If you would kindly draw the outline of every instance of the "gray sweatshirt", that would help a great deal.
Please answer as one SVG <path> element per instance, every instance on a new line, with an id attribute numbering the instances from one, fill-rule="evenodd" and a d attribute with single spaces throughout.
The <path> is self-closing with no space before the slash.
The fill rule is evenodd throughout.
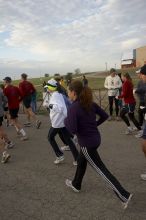
<path id="1" fill-rule="evenodd" d="M 2 90 L 0 87 L 0 116 L 1 118 L 4 114 L 4 107 L 5 107 L 7 103 L 7 99 L 5 95 L 4 95 Z"/>
<path id="2" fill-rule="evenodd" d="M 137 85 L 136 91 L 135 92 L 138 96 L 139 97 L 140 105 L 142 105 L 146 106 L 146 83 L 141 80 L 140 80 Z"/>

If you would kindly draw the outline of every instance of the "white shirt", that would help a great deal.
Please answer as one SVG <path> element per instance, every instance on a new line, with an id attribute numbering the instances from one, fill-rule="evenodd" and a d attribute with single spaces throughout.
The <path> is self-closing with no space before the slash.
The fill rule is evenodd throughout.
<path id="1" fill-rule="evenodd" d="M 108 89 L 108 96 L 119 96 L 119 90 L 122 86 L 122 82 L 119 76 L 117 75 L 116 74 L 113 78 L 110 74 L 109 76 L 107 76 L 105 80 L 104 87 Z"/>
<path id="2" fill-rule="evenodd" d="M 64 122 L 64 120 L 67 116 L 67 110 L 64 99 L 61 93 L 59 93 L 56 91 L 52 93 L 49 100 L 49 106 L 50 104 L 52 105 L 52 109 L 50 109 L 50 116 L 51 124 L 53 128 L 58 128 L 65 127 Z"/>

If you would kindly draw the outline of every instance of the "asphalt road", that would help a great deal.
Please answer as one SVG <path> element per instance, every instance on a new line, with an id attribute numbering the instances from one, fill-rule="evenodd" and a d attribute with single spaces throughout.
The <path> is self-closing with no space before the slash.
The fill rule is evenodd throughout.
<path id="1" fill-rule="evenodd" d="M 92 168 L 88 166 L 87 171 L 84 178 L 81 192 L 77 194 L 73 192 L 65 186 L 65 178 L 73 178 L 76 168 L 72 165 L 73 159 L 70 152 L 65 152 L 65 160 L 63 164 L 57 166 L 53 163 L 55 156 L 47 140 L 47 136 L 49 125 L 49 120 L 47 116 L 40 116 L 43 123 L 41 129 L 38 130 L 34 127 L 26 128 L 30 140 L 23 142 L 17 137 L 13 127 L 8 127 L 7 132 L 16 145 L 10 152 L 12 157 L 8 164 L 0 164 L 0 220 L 86 220 L 146 220 L 146 182 L 140 179 L 140 175 L 144 170 L 146 173 L 146 161 L 140 147 L 140 139 L 137 140 L 133 135 L 128 136 L 124 135 L 125 126 L 123 122 L 119 122 L 113 121 L 104 123 L 100 128 L 102 136 L 102 143 L 99 152 L 104 162 L 112 173 L 115 175 L 125 188 L 135 194 L 127 209 L 123 210 L 120 202 L 110 188 L 106 184 L 100 176 L 98 176 Z M 25 118 L 22 114 L 21 118 L 23 123 Z M 58 137 L 58 143 L 62 144 Z"/>

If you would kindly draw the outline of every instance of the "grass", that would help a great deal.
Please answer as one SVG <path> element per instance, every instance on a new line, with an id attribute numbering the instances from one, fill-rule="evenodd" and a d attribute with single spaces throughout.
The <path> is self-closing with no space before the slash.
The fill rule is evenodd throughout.
<path id="1" fill-rule="evenodd" d="M 100 75 L 100 77 L 98 77 L 98 73 L 97 72 L 97 77 L 93 77 L 89 74 L 85 76 L 87 77 L 89 83 L 89 87 L 94 90 L 100 90 L 98 89 L 105 90 L 104 85 L 105 78 L 108 74 L 108 72 L 101 72 Z M 35 87 L 37 91 L 37 100 L 40 101 L 42 100 L 43 86 L 43 82 L 46 81 L 46 82 L 51 78 L 49 77 L 41 77 L 39 78 L 35 78 L 29 79 L 33 84 Z M 137 68 L 133 68 L 129 69 L 124 69 L 120 70 L 122 69 L 117 70 L 118 74 L 120 72 L 122 73 L 129 72 L 133 80 L 134 86 L 136 86 L 138 79 L 135 73 L 136 69 Z M 14 86 L 15 84 L 17 87 L 20 81 L 20 80 L 17 80 L 13 81 Z M 75 75 L 75 77 L 78 76 L 78 78 L 76 79 L 82 80 L 82 75 L 84 74 L 79 74 L 81 75 Z"/>

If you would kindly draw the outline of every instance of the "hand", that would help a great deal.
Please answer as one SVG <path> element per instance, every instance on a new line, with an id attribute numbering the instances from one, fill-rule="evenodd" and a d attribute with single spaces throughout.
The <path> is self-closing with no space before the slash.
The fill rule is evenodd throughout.
<path id="1" fill-rule="evenodd" d="M 119 99 L 119 97 L 117 96 L 115 96 L 115 99 Z"/>
<path id="2" fill-rule="evenodd" d="M 50 104 L 49 107 L 51 110 L 53 108 L 53 104 Z"/>

